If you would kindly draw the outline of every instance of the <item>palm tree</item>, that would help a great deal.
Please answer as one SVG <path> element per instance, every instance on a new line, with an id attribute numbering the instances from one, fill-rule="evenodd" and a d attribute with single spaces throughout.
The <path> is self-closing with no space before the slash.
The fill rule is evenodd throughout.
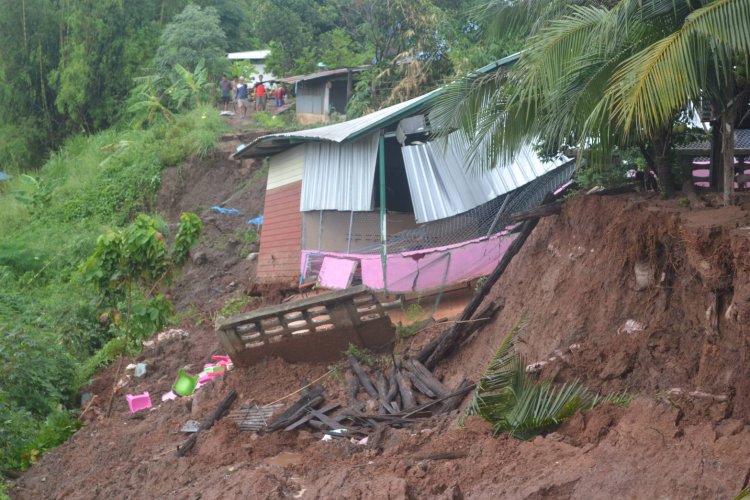
<path id="1" fill-rule="evenodd" d="M 741 82 L 734 62 L 750 53 L 750 0 L 710 0 L 699 2 L 684 0 L 620 0 L 610 8 L 597 3 L 569 6 L 562 12 L 559 3 L 543 9 L 539 0 L 529 0 L 509 3 L 493 0 L 488 11 L 500 17 L 510 8 L 510 13 L 535 16 L 530 35 L 517 65 L 509 73 L 489 76 L 471 75 L 448 89 L 433 115 L 435 125 L 444 131 L 459 129 L 470 144 L 470 156 L 480 169 L 510 162 L 526 142 L 540 142 L 553 151 L 571 147 L 605 155 L 616 146 L 638 146 L 652 158 L 668 195 L 671 188 L 669 153 L 673 118 L 692 101 L 709 100 L 716 109 L 726 111 L 737 82 Z M 731 163 L 732 154 L 725 152 Z M 497 11 L 497 4 L 506 6 Z"/>

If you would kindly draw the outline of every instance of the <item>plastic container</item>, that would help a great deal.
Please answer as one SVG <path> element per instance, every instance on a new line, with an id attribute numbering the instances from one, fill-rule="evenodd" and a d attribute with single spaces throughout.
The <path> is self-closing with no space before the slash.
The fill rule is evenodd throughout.
<path id="1" fill-rule="evenodd" d="M 199 380 L 199 376 L 190 375 L 184 371 L 184 369 L 180 368 L 177 378 L 172 387 L 172 391 L 176 394 L 182 396 L 187 396 L 192 394 L 195 390 Z"/>
<path id="2" fill-rule="evenodd" d="M 129 407 L 131 413 L 135 413 L 141 410 L 153 407 L 148 391 L 143 393 L 138 395 L 134 395 L 126 394 L 125 397 L 128 403 Z"/>

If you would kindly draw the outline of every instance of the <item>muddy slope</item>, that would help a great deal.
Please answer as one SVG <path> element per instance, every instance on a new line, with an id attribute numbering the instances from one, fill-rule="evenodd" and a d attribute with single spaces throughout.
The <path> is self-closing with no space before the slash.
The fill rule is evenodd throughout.
<path id="1" fill-rule="evenodd" d="M 286 365 L 277 359 L 246 369 L 238 369 L 201 390 L 191 401 L 172 401 L 136 416 L 127 415 L 124 400 L 116 399 L 113 418 L 105 419 L 92 410 L 89 424 L 69 442 L 42 458 L 10 491 L 14 498 L 445 498 L 732 498 L 750 480 L 748 374 L 750 302 L 750 220 L 744 208 L 691 211 L 669 203 L 629 196 L 609 197 L 579 196 L 566 203 L 561 214 L 542 220 L 489 297 L 505 304 L 497 319 L 470 339 L 438 369 L 448 386 L 464 375 L 477 379 L 505 333 L 522 318 L 526 322 L 520 347 L 529 362 L 545 361 L 541 374 L 563 382 L 577 378 L 596 391 L 630 391 L 636 398 L 627 408 L 604 406 L 573 418 L 553 432 L 527 443 L 493 436 L 487 423 L 472 417 L 460 428 L 457 416 L 424 422 L 406 430 L 385 429 L 370 436 L 368 445 L 320 441 L 320 435 L 303 431 L 262 435 L 240 432 L 226 419 L 201 436 L 194 452 L 180 460 L 173 454 L 184 437 L 178 429 L 188 418 L 204 418 L 231 387 L 239 390 L 241 402 L 268 403 L 297 390 L 303 380 L 312 380 L 328 372 L 327 365 Z M 144 379 L 130 382 L 127 392 L 151 391 L 161 395 L 177 367 L 205 360 L 218 349 L 210 325 L 188 326 L 192 335 L 143 353 L 154 367 Z M 330 399 L 343 399 L 344 387 L 332 376 L 323 379 Z M 105 372 L 98 387 L 103 400 L 112 376 Z"/>

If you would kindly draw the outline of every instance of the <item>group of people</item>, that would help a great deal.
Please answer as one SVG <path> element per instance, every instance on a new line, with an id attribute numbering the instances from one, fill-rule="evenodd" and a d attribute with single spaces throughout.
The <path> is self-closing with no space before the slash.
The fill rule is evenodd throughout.
<path id="1" fill-rule="evenodd" d="M 251 78 L 250 84 L 246 81 L 245 77 L 233 77 L 231 81 L 228 80 L 226 75 L 222 75 L 219 85 L 221 103 L 224 111 L 229 111 L 230 102 L 235 113 L 239 111 L 242 119 L 246 118 L 247 112 L 251 107 L 252 95 L 255 99 L 254 107 L 256 111 L 266 111 L 267 94 L 269 90 L 263 80 L 263 75 L 259 75 L 257 81 Z M 273 94 L 275 102 L 275 110 L 283 106 L 287 91 L 283 85 L 278 84 L 271 91 Z"/>

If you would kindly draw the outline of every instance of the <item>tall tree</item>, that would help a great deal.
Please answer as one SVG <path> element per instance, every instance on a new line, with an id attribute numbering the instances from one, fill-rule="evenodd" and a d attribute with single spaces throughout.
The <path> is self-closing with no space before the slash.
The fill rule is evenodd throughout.
<path id="1" fill-rule="evenodd" d="M 552 19 L 535 23 L 519 62 L 507 78 L 483 78 L 475 75 L 457 84 L 443 102 L 440 122 L 445 128 L 460 127 L 472 145 L 471 151 L 481 167 L 488 168 L 511 161 L 523 144 L 541 139 L 552 149 L 560 150 L 570 146 L 608 151 L 615 145 L 639 144 L 651 148 L 664 188 L 671 189 L 669 151 L 671 127 L 675 114 L 692 102 L 709 95 L 719 103 L 721 92 L 711 92 L 738 80 L 733 63 L 741 54 L 750 52 L 748 24 L 727 19 L 750 19 L 750 0 L 718 0 L 696 5 L 686 0 L 621 0 L 610 8 L 594 2 L 590 5 L 566 7 L 563 14 L 552 10 Z M 540 2 L 530 1 L 512 4 L 538 16 Z"/>
<path id="2" fill-rule="evenodd" d="M 190 4 L 166 26 L 161 37 L 161 43 L 153 60 L 158 72 L 164 75 L 171 73 L 177 64 L 181 65 L 190 71 L 194 71 L 198 64 L 203 60 L 210 76 L 217 76 L 228 68 L 228 62 L 226 58 L 227 39 L 221 26 L 218 11 L 211 7 L 202 8 Z"/>

